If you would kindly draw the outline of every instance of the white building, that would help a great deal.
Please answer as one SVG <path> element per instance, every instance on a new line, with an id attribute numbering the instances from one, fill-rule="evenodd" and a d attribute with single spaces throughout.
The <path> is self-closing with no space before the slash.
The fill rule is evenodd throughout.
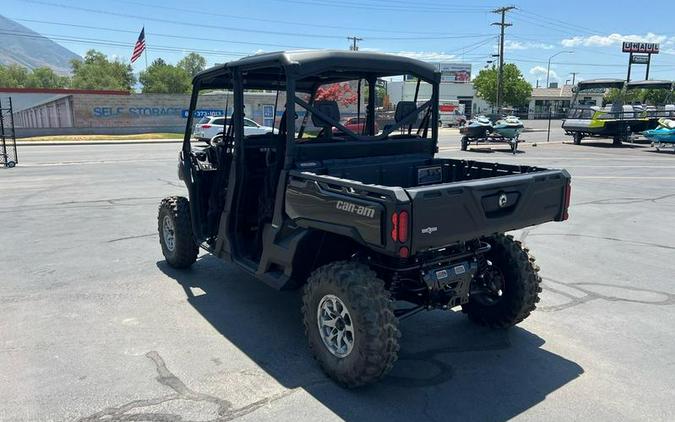
<path id="1" fill-rule="evenodd" d="M 533 88 L 528 107 L 528 119 L 538 119 L 547 118 L 550 112 L 553 118 L 560 118 L 564 116 L 569 108 L 573 99 L 572 85 L 564 85 L 558 88 Z M 604 93 L 591 93 L 585 94 L 579 100 L 588 105 L 602 105 Z"/>

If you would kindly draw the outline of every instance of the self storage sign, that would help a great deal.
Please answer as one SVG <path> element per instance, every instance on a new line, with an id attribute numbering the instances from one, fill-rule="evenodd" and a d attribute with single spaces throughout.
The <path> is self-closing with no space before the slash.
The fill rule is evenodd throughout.
<path id="1" fill-rule="evenodd" d="M 637 53 L 658 54 L 660 46 L 659 43 L 651 43 L 629 42 L 623 42 L 622 47 L 622 51 L 625 53 Z"/>

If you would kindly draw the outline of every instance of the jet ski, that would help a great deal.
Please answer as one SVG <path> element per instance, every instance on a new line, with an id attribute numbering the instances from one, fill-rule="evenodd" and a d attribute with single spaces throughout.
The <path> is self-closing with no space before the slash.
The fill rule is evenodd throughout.
<path id="1" fill-rule="evenodd" d="M 660 118 L 658 121 L 659 126 L 654 129 L 647 130 L 642 133 L 646 138 L 652 141 L 652 144 L 658 152 L 662 148 L 672 148 L 675 153 L 675 120 L 664 118 Z"/>
<path id="2" fill-rule="evenodd" d="M 493 128 L 492 122 L 486 117 L 482 115 L 468 121 L 464 126 L 460 127 L 460 133 L 466 137 L 470 139 L 485 138 L 487 134 L 491 132 Z"/>
<path id="3" fill-rule="evenodd" d="M 520 119 L 516 116 L 511 115 L 497 121 L 493 128 L 495 132 L 505 138 L 510 139 L 517 139 L 519 135 L 523 130 L 524 126 Z"/>

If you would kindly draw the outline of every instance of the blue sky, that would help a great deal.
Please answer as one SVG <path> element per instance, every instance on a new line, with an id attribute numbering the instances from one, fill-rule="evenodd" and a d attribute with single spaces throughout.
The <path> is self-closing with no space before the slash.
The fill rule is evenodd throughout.
<path id="1" fill-rule="evenodd" d="M 550 80 L 562 83 L 571 78 L 570 72 L 577 72 L 577 80 L 605 77 L 625 78 L 628 56 L 620 51 L 622 40 L 661 42 L 661 54 L 652 57 L 651 79 L 675 79 L 675 27 L 671 24 L 675 6 L 673 0 L 631 1 L 519 1 L 499 3 L 493 1 L 371 0 L 274 0 L 189 2 L 173 0 L 2 0 L 1 14 L 51 38 L 80 55 L 92 48 L 127 61 L 140 29 L 145 24 L 149 62 L 160 56 L 172 64 L 192 50 L 203 54 L 211 65 L 258 52 L 302 48 L 348 48 L 347 36 L 356 35 L 364 39 L 359 44 L 361 49 L 397 53 L 427 60 L 472 63 L 474 76 L 486 63 L 497 46 L 498 27 L 489 25 L 499 17 L 489 10 L 504 5 L 514 5 L 518 8 L 506 17 L 514 26 L 507 28 L 505 61 L 517 64 L 527 79 L 535 85 L 537 78 L 544 83 L 548 58 L 561 51 L 573 51 L 560 54 L 552 60 Z M 644 65 L 634 65 L 633 79 L 644 78 Z M 144 61 L 139 59 L 134 66 L 136 72 L 143 69 Z"/>

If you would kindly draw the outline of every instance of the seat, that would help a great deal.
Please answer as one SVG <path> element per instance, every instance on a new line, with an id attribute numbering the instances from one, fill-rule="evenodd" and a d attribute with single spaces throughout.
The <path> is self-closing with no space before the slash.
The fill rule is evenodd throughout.
<path id="1" fill-rule="evenodd" d="M 419 117 L 419 112 L 415 113 L 407 118 L 405 117 L 417 110 L 417 104 L 413 101 L 399 101 L 396 106 L 394 117 L 395 122 L 401 130 L 406 125 L 410 125 L 414 124 L 418 121 Z M 402 134 L 390 135 L 389 138 L 394 139 L 416 137 L 418 135 L 415 135 L 404 133 Z"/>
<path id="2" fill-rule="evenodd" d="M 320 100 L 315 102 L 313 106 L 315 109 L 334 121 L 339 123 L 340 117 L 340 111 L 336 101 L 328 100 Z M 325 120 L 316 114 L 312 112 L 312 122 L 314 126 L 322 128 L 323 139 L 330 139 L 332 136 L 332 129 L 334 126 L 332 122 Z"/>

